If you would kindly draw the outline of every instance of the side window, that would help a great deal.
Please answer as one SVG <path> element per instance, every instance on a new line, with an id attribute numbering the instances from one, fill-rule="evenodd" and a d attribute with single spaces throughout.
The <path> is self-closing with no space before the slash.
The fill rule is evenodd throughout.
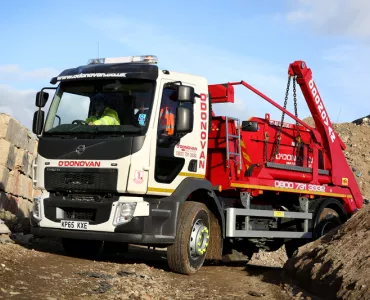
<path id="1" fill-rule="evenodd" d="M 169 136 L 174 134 L 174 130 L 176 118 L 176 110 L 178 106 L 178 103 L 174 101 L 175 91 L 169 88 L 165 88 L 163 91 L 161 102 L 159 118 L 158 123 L 158 135 L 169 135 Z"/>
<path id="2" fill-rule="evenodd" d="M 192 104 L 188 103 L 182 103 L 175 101 L 176 97 L 176 91 L 170 88 L 164 88 L 161 101 L 160 111 L 158 123 L 158 135 L 166 135 L 170 136 L 174 134 L 176 119 L 177 107 L 182 106 L 192 108 Z"/>

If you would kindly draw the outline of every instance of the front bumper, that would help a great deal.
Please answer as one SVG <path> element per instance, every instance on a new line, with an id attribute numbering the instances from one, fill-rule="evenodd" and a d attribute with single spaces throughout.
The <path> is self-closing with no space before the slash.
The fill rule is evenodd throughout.
<path id="1" fill-rule="evenodd" d="M 64 238 L 80 239 L 91 240 L 98 240 L 114 242 L 122 242 L 134 244 L 167 245 L 173 244 L 175 237 L 171 236 L 160 235 L 150 234 L 142 233 L 144 234 L 127 233 L 88 231 L 67 230 L 61 229 L 50 228 L 32 227 L 30 232 L 37 236 L 50 236 Z"/>
<path id="2" fill-rule="evenodd" d="M 57 198 L 48 198 L 42 199 L 41 212 L 41 222 L 31 216 L 31 232 L 37 236 L 52 236 L 56 237 L 121 242 L 140 244 L 154 244 L 169 245 L 174 242 L 176 233 L 176 221 L 180 203 L 175 201 L 171 197 L 158 199 L 144 199 L 141 197 L 118 197 L 115 201 L 102 203 L 78 203 L 64 200 Z M 91 221 L 88 230 L 80 230 L 62 229 L 60 226 L 60 218 L 58 218 L 58 211 L 70 209 L 74 207 L 81 209 L 95 210 L 95 219 Z M 115 213 L 115 208 L 118 202 L 132 202 L 134 201 L 140 203 L 137 208 L 132 219 L 127 223 L 115 226 L 113 225 L 113 221 Z M 149 205 L 149 209 L 146 210 L 138 209 L 138 207 L 143 207 L 143 201 Z M 66 220 L 65 215 L 62 219 Z"/>

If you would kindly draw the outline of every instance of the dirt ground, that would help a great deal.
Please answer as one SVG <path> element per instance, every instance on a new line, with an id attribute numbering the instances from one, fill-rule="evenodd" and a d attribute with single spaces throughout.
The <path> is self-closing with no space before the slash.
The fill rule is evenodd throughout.
<path id="1" fill-rule="evenodd" d="M 172 273 L 168 269 L 164 251 L 131 246 L 127 254 L 105 254 L 97 261 L 66 256 L 63 251 L 58 240 L 42 239 L 33 240 L 32 247 L 18 244 L 0 244 L 0 299 L 43 299 L 47 300 L 64 299 L 201 299 L 277 299 L 281 300 L 296 299 L 317 299 L 285 281 L 282 269 L 284 263 L 281 259 L 268 261 L 271 255 L 258 255 L 248 264 L 242 261 L 236 261 L 221 265 L 206 265 L 195 275 L 189 276 Z"/>

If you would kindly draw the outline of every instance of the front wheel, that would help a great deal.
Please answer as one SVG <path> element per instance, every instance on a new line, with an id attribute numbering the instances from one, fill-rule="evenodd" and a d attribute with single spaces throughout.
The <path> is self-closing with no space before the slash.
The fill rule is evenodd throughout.
<path id="1" fill-rule="evenodd" d="M 170 269 L 175 272 L 188 275 L 196 273 L 204 263 L 210 238 L 210 213 L 207 207 L 202 203 L 187 201 L 181 205 L 178 217 L 177 230 L 175 243 L 167 248 L 167 258 Z"/>

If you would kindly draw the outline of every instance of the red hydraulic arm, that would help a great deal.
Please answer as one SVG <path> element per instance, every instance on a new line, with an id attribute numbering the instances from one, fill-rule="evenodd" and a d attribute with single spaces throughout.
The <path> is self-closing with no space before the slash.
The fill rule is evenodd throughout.
<path id="1" fill-rule="evenodd" d="M 345 146 L 344 144 L 334 130 L 328 114 L 318 90 L 313 79 L 311 69 L 309 69 L 304 61 L 296 61 L 289 65 L 288 73 L 292 76 L 296 76 L 297 83 L 299 84 L 305 99 L 307 103 L 315 123 L 316 128 L 322 138 L 323 145 L 329 155 L 332 165 L 331 175 L 333 184 L 339 186 L 347 186 L 350 190 L 358 208 L 361 208 L 363 204 L 363 198 L 354 176 L 349 166 L 343 153 Z"/>

